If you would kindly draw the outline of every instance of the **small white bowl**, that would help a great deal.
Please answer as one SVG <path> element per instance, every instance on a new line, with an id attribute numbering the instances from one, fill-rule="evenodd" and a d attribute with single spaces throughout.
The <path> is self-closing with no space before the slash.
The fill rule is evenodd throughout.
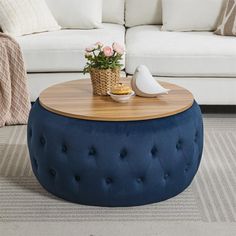
<path id="1" fill-rule="evenodd" d="M 133 90 L 130 94 L 122 95 L 117 95 L 113 94 L 110 92 L 108 92 L 108 96 L 109 94 L 111 98 L 115 101 L 121 103 L 127 103 L 134 94 L 135 94 Z"/>

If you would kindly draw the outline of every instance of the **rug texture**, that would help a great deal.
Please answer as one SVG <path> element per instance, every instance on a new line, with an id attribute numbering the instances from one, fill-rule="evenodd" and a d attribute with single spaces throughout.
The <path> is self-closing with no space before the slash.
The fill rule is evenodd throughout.
<path id="1" fill-rule="evenodd" d="M 209 227 L 211 223 L 216 223 L 226 228 L 221 235 L 232 235 L 236 235 L 236 229 L 235 227 L 229 231 L 230 226 L 236 226 L 236 117 L 234 116 L 228 118 L 220 117 L 212 117 L 208 115 L 204 118 L 205 130 L 205 146 L 201 165 L 197 174 L 191 186 L 184 192 L 176 197 L 160 203 L 138 207 L 122 208 L 108 208 L 84 206 L 70 203 L 55 197 L 45 191 L 36 180 L 31 170 L 26 142 L 26 126 L 21 126 L 5 127 L 0 130 L 0 224 L 17 223 L 56 223 L 64 222 L 65 224 L 72 223 L 91 224 L 95 226 L 96 224 L 105 225 L 112 225 L 112 223 L 127 224 L 137 224 L 137 228 L 142 224 L 150 223 L 155 225 L 168 223 L 171 228 L 171 224 L 182 224 L 187 227 L 194 223 L 200 225 L 206 223 Z M 159 236 L 164 234 L 150 234 Z M 149 234 L 137 234 L 135 235 L 149 235 Z M 110 234 L 96 234 L 99 235 L 108 235 Z M 114 233 L 110 235 L 119 235 Z"/>

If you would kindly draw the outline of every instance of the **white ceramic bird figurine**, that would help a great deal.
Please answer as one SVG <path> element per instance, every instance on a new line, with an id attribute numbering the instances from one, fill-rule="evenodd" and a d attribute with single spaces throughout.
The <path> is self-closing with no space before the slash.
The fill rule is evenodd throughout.
<path id="1" fill-rule="evenodd" d="M 156 97 L 161 94 L 167 94 L 169 91 L 169 89 L 167 89 L 161 86 L 152 75 L 149 70 L 145 65 L 142 65 L 138 66 L 133 76 L 131 84 L 133 90 L 136 94 L 136 95 L 144 97 Z"/>

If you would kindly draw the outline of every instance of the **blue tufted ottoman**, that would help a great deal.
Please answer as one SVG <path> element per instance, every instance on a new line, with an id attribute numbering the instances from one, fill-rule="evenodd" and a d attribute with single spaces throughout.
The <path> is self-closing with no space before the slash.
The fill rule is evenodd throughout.
<path id="1" fill-rule="evenodd" d="M 164 84 L 164 86 L 172 89 L 169 95 L 164 95 L 158 98 L 148 99 L 136 97 L 128 104 L 121 104 L 115 103 L 108 97 L 97 97 L 92 95 L 89 79 L 64 83 L 52 87 L 44 91 L 33 106 L 30 115 L 28 125 L 28 145 L 33 172 L 43 187 L 51 193 L 66 200 L 80 204 L 117 207 L 122 206 L 133 206 L 158 202 L 175 196 L 189 186 L 198 169 L 202 155 L 203 143 L 203 126 L 201 112 L 198 105 L 187 90 L 171 84 Z M 177 103 L 178 109 L 172 104 Z M 154 119 L 155 113 L 159 117 Z M 146 112 L 141 112 L 143 108 Z M 134 119 L 132 121 L 130 113 Z"/>

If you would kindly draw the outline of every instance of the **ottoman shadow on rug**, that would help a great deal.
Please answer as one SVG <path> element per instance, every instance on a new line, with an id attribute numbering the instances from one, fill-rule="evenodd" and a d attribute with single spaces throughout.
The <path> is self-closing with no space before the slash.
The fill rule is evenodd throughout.
<path id="1" fill-rule="evenodd" d="M 190 187 L 186 189 L 183 193 L 167 201 L 145 206 L 122 208 L 111 208 L 84 206 L 67 202 L 57 198 L 48 193 L 42 188 L 34 177 L 30 166 L 26 141 L 26 126 L 17 126 L 0 129 L 0 222 L 30 222 L 34 221 L 53 222 L 74 222 L 89 221 L 93 222 L 126 221 L 148 221 L 209 222 L 236 222 L 236 158 L 236 149 L 235 145 L 236 141 L 236 118 L 216 118 L 204 117 L 205 129 L 205 147 L 202 161 L 199 171 Z"/>

